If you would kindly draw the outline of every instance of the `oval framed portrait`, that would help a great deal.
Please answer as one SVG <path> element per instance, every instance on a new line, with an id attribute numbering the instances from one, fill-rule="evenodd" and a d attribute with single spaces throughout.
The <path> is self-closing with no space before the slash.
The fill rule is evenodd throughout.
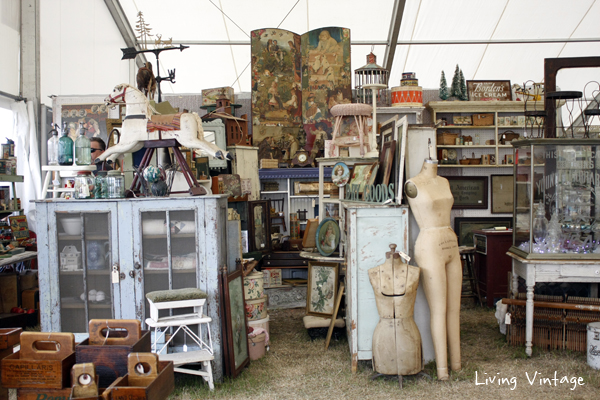
<path id="1" fill-rule="evenodd" d="M 343 162 L 338 162 L 333 166 L 331 174 L 331 178 L 333 183 L 339 187 L 345 186 L 348 182 L 350 178 L 350 170 L 347 165 Z"/>
<path id="2" fill-rule="evenodd" d="M 329 256 L 335 252 L 339 244 L 340 238 L 340 229 L 337 221 L 332 218 L 325 218 L 318 226 L 315 239 L 316 241 L 317 248 L 320 254 L 324 256 Z"/>

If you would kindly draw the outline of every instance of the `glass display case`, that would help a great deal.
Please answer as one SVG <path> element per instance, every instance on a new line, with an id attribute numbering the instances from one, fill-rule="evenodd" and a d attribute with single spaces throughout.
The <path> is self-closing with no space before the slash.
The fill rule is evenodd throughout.
<path id="1" fill-rule="evenodd" d="M 600 183 L 599 167 L 600 157 L 600 139 L 532 139 L 513 141 L 514 153 L 514 216 L 513 245 L 509 251 L 527 259 L 600 259 L 600 201 L 595 194 L 595 189 Z"/>

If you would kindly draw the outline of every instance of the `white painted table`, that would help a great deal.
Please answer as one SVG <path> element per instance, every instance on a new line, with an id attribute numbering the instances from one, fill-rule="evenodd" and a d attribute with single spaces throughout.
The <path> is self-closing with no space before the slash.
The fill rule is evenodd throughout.
<path id="1" fill-rule="evenodd" d="M 600 282 L 600 263 L 596 260 L 587 260 L 583 259 L 575 260 L 555 259 L 539 260 L 531 260 L 525 259 L 513 253 L 509 252 L 507 254 L 513 259 L 512 264 L 513 279 L 512 280 L 511 290 L 514 298 L 518 291 L 518 277 L 522 277 L 526 282 L 526 355 L 532 356 L 533 322 L 534 300 L 534 287 L 537 282 L 563 282 L 594 283 L 592 291 L 597 293 L 597 283 Z"/>

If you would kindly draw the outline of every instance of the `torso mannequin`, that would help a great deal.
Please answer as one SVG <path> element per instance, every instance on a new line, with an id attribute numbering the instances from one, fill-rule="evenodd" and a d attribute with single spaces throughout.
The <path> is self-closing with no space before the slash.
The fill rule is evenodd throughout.
<path id="1" fill-rule="evenodd" d="M 384 263 L 368 271 L 370 281 L 373 288 L 380 320 L 374 331 L 372 341 L 373 367 L 376 372 L 386 375 L 413 375 L 418 373 L 422 370 L 421 339 L 420 333 L 413 318 L 414 308 L 419 279 L 419 268 L 403 263 L 399 254 L 395 252 L 396 245 L 393 244 L 389 247 L 393 250 L 386 253 L 386 259 Z"/>
<path id="2" fill-rule="evenodd" d="M 431 331 L 437 367 L 438 380 L 448 380 L 448 352 L 452 370 L 461 370 L 460 339 L 460 314 L 462 279 L 462 267 L 456 234 L 450 227 L 450 215 L 453 199 L 447 179 L 437 176 L 437 160 L 426 160 L 420 173 L 406 182 L 405 189 L 410 207 L 420 229 L 415 246 L 415 260 L 421 269 L 424 290 L 429 304 L 431 315 Z"/>

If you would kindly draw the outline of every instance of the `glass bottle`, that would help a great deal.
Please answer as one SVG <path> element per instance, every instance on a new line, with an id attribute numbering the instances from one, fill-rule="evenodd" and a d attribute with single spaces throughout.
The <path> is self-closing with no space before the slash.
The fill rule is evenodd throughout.
<path id="1" fill-rule="evenodd" d="M 533 233 L 534 239 L 537 244 L 543 243 L 546 237 L 548 230 L 548 221 L 545 216 L 545 209 L 541 201 L 538 205 L 536 213 L 533 222 Z"/>
<path id="2" fill-rule="evenodd" d="M 51 136 L 47 142 L 47 150 L 48 154 L 47 163 L 49 165 L 58 165 L 58 148 L 59 144 L 58 129 L 59 128 L 57 124 L 53 124 L 53 128 L 50 132 Z"/>
<path id="3" fill-rule="evenodd" d="M 75 178 L 75 186 L 74 197 L 77 199 L 91 199 L 93 195 L 94 189 L 94 177 L 92 176 L 90 171 L 80 171 Z"/>
<path id="4" fill-rule="evenodd" d="M 561 235 L 562 234 L 561 225 L 559 221 L 558 212 L 555 210 L 549 222 L 548 226 L 547 235 L 547 239 L 548 249 L 550 253 L 557 253 L 560 251 Z"/>
<path id="5" fill-rule="evenodd" d="M 124 176 L 117 170 L 108 171 L 106 182 L 107 182 L 107 198 L 113 199 L 118 198 L 124 198 L 125 186 Z"/>
<path id="6" fill-rule="evenodd" d="M 79 132 L 79 136 L 75 142 L 75 163 L 78 165 L 91 165 L 91 143 L 89 139 L 85 135 L 85 128 L 83 127 L 83 123 L 80 123 Z"/>
<path id="7" fill-rule="evenodd" d="M 98 171 L 96 173 L 94 189 L 94 199 L 106 199 L 108 195 L 107 190 L 107 171 Z"/>
<path id="8" fill-rule="evenodd" d="M 74 146 L 73 141 L 68 135 L 67 123 L 66 122 L 63 124 L 63 128 L 61 136 L 59 140 L 58 151 L 58 161 L 59 165 L 73 165 L 73 148 Z"/>

